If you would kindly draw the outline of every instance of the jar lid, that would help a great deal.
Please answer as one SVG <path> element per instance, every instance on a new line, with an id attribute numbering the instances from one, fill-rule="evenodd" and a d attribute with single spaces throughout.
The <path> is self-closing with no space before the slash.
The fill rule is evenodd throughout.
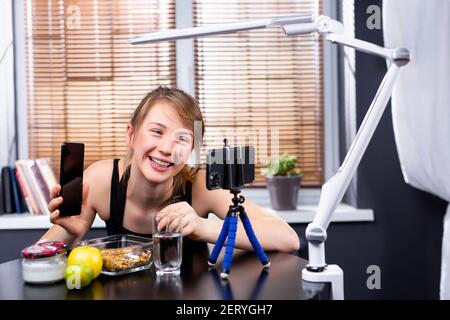
<path id="1" fill-rule="evenodd" d="M 27 259 L 36 259 L 50 257 L 58 255 L 66 252 L 66 248 L 67 246 L 65 242 L 57 241 L 50 241 L 48 242 L 44 242 L 35 244 L 25 248 L 21 252 L 23 257 Z"/>

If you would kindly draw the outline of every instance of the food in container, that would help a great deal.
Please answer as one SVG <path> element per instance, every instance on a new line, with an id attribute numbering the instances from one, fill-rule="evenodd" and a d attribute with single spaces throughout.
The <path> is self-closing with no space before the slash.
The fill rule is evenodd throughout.
<path id="1" fill-rule="evenodd" d="M 67 245 L 63 242 L 52 241 L 50 242 L 44 242 L 35 244 L 23 249 L 21 252 L 22 256 L 22 273 L 24 281 L 29 283 L 44 284 L 53 283 L 64 279 L 64 274 L 67 261 L 66 252 Z"/>
<path id="2" fill-rule="evenodd" d="M 78 245 L 86 245 L 98 248 L 102 254 L 103 260 L 103 268 L 101 273 L 108 275 L 120 275 L 144 270 L 150 268 L 152 263 L 152 240 L 147 238 L 129 235 L 115 235 L 94 239 L 81 241 Z"/>

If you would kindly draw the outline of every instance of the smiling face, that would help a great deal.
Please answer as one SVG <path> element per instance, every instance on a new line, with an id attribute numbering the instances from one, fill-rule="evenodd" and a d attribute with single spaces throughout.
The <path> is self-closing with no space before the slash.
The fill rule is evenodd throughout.
<path id="1" fill-rule="evenodd" d="M 159 183 L 166 181 L 174 176 L 182 170 L 190 155 L 193 145 L 193 133 L 191 128 L 182 119 L 174 107 L 168 102 L 164 100 L 159 100 L 149 110 L 139 127 L 134 128 L 129 123 L 127 133 L 127 139 L 128 147 L 133 149 L 133 156 L 132 160 L 133 166 L 138 168 L 148 181 Z"/>

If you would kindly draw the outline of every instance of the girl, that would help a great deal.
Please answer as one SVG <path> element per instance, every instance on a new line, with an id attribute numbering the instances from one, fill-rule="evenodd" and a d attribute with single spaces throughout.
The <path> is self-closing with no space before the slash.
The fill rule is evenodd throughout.
<path id="1" fill-rule="evenodd" d="M 211 191 L 206 188 L 205 171 L 190 167 L 186 163 L 194 146 L 194 122 L 199 121 L 202 125 L 202 138 L 204 133 L 203 118 L 198 105 L 192 97 L 180 90 L 159 87 L 145 97 L 134 112 L 128 125 L 126 137 L 129 150 L 125 159 L 104 160 L 98 161 L 89 166 L 84 172 L 82 207 L 80 215 L 60 218 L 58 208 L 64 200 L 59 196 L 60 184 L 52 188 L 52 199 L 48 206 L 51 213 L 50 221 L 54 224 L 40 241 L 60 240 L 72 244 L 82 239 L 93 223 L 96 213 L 105 221 L 108 234 L 130 234 L 142 236 L 151 236 L 151 214 L 159 211 L 175 213 L 182 215 L 182 234 L 193 240 L 214 243 L 219 235 L 223 221 L 208 219 L 210 211 L 223 220 L 231 203 L 232 194 L 228 191 L 220 189 Z M 263 249 L 267 251 L 275 250 L 286 252 L 293 252 L 299 249 L 299 239 L 296 233 L 284 220 L 268 212 L 248 199 L 244 204 L 255 233 Z M 253 250 L 240 221 L 235 243 L 236 249 Z"/>

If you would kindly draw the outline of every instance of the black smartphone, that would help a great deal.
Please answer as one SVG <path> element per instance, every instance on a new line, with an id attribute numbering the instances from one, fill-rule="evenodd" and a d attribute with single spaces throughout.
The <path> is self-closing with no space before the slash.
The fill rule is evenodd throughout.
<path id="1" fill-rule="evenodd" d="M 221 188 L 230 190 L 233 188 L 240 188 L 249 183 L 253 183 L 255 176 L 255 150 L 253 146 L 226 147 L 207 151 L 206 163 L 206 185 L 208 190 L 212 190 Z"/>
<path id="2" fill-rule="evenodd" d="M 81 211 L 84 161 L 84 144 L 78 143 L 64 142 L 61 146 L 60 178 L 61 189 L 60 194 L 63 198 L 63 203 L 59 206 L 60 216 L 68 216 L 79 215 Z"/>

